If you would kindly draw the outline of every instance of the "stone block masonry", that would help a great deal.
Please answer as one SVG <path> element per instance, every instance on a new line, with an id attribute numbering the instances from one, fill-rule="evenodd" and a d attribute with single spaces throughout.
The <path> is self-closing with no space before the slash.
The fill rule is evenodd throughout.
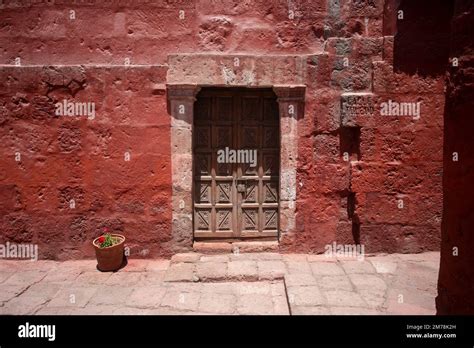
<path id="1" fill-rule="evenodd" d="M 115 3 L 62 1 L 58 2 L 3 1 L 0 5 L 0 142 L 0 242 L 35 243 L 42 259 L 77 259 L 94 257 L 91 241 L 106 227 L 126 235 L 131 257 L 158 257 L 192 249 L 192 218 L 192 113 L 180 114 L 180 106 L 192 111 L 196 92 L 204 86 L 272 88 L 277 96 L 280 109 L 281 176 L 279 249 L 284 252 L 320 253 L 330 243 L 364 243 L 366 252 L 418 252 L 439 249 L 442 200 L 442 146 L 444 99 L 444 74 L 437 74 L 432 60 L 430 71 L 415 72 L 401 60 L 397 50 L 417 51 L 408 41 L 397 39 L 395 29 L 434 38 L 440 33 L 427 25 L 419 27 L 418 16 L 396 20 L 395 8 L 388 1 L 253 1 L 249 2 L 192 0 L 186 1 L 126 2 Z M 66 101 L 72 103 L 94 103 L 94 118 L 57 115 L 56 104 Z M 420 104 L 419 117 L 381 115 L 380 106 L 389 102 Z M 432 40 L 432 48 L 444 52 L 444 40 Z M 288 117 L 288 106 L 296 106 L 296 116 Z M 405 13 L 416 13 L 417 5 L 412 5 Z"/>

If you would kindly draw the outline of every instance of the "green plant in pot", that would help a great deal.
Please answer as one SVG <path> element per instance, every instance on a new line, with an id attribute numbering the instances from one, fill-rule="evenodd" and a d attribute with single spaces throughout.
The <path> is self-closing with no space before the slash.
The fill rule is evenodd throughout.
<path id="1" fill-rule="evenodd" d="M 104 232 L 101 236 L 94 239 L 93 244 L 96 254 L 97 261 L 98 263 L 97 268 L 101 271 L 114 271 L 118 270 L 121 266 L 123 262 L 124 256 L 124 249 L 125 237 L 122 235 L 109 233 L 108 229 L 104 227 Z"/>

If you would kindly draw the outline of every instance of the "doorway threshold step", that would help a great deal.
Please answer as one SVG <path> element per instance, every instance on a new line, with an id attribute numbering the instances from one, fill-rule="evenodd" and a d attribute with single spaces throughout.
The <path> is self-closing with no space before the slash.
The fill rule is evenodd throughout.
<path id="1" fill-rule="evenodd" d="M 226 242 L 203 241 L 199 242 L 194 242 L 193 247 L 194 251 L 205 254 L 230 253 L 235 253 L 233 254 L 241 253 L 264 252 L 274 252 L 279 250 L 279 245 L 278 241 L 244 241 Z"/>

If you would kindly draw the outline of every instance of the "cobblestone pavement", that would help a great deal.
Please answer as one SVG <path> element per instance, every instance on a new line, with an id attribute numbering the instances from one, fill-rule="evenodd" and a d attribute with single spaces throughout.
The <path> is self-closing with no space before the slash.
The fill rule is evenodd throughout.
<path id="1" fill-rule="evenodd" d="M 115 273 L 104 273 L 97 271 L 95 260 L 59 262 L 49 261 L 0 261 L 0 314 L 279 314 L 283 315 L 338 314 L 434 314 L 439 262 L 439 252 L 430 252 L 419 254 L 395 254 L 366 257 L 363 261 L 328 258 L 322 255 L 259 253 L 208 255 L 193 253 L 175 255 L 171 260 L 130 260 L 126 267 Z"/>

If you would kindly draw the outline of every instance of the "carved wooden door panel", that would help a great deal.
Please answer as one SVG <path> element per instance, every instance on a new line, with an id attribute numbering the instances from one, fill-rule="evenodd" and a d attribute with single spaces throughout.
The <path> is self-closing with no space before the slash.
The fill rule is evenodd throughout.
<path id="1" fill-rule="evenodd" d="M 240 237 L 274 237 L 278 236 L 279 178 L 279 128 L 278 105 L 273 94 L 263 91 L 255 92 L 249 90 L 241 93 L 239 97 L 240 112 L 237 127 L 237 147 L 243 149 L 257 149 L 257 166 L 253 167 L 249 163 L 239 164 L 237 170 L 237 183 L 244 182 L 245 192 L 238 191 L 237 199 Z"/>
<path id="2" fill-rule="evenodd" d="M 209 89 L 201 90 L 195 104 L 193 141 L 194 183 L 194 219 L 193 223 L 195 239 L 212 239 L 277 238 L 279 223 L 279 127 L 278 106 L 275 96 L 271 90 L 236 89 Z M 233 151 L 235 156 L 227 156 L 223 162 L 219 154 L 227 149 L 227 155 Z"/>

